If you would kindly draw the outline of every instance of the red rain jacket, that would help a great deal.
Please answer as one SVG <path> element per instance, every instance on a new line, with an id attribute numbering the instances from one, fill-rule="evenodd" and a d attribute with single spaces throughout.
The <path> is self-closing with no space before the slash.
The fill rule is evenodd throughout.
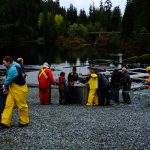
<path id="1" fill-rule="evenodd" d="M 45 89 L 50 88 L 50 84 L 51 84 L 55 85 L 55 81 L 52 73 L 51 70 L 46 68 L 47 69 L 44 68 L 40 70 L 38 74 L 39 88 L 45 88 L 43 89 L 47 88 Z"/>

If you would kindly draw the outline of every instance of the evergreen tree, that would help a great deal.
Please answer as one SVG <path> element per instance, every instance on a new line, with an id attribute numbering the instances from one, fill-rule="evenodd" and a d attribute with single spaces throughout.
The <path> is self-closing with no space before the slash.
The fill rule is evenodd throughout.
<path id="1" fill-rule="evenodd" d="M 67 10 L 67 18 L 69 22 L 69 24 L 72 24 L 77 22 L 77 9 L 72 5 L 74 4 L 70 4 L 70 6 Z"/>
<path id="2" fill-rule="evenodd" d="M 83 25 L 87 24 L 87 17 L 86 13 L 84 9 L 81 9 L 79 15 L 79 21 L 77 21 L 81 24 L 85 24 Z"/>
<path id="3" fill-rule="evenodd" d="M 100 1 L 99 14 L 99 22 L 100 22 L 103 29 L 101 30 L 105 31 L 106 29 L 105 24 L 106 26 L 105 20 L 106 18 L 105 17 L 106 13 L 105 15 L 105 10 L 102 0 Z"/>
<path id="4" fill-rule="evenodd" d="M 102 0 L 100 2 L 100 11 L 104 9 L 103 2 Z"/>
<path id="5" fill-rule="evenodd" d="M 125 10 L 125 11 L 122 22 L 122 34 L 124 38 L 128 38 L 133 32 L 134 28 L 134 1 L 132 0 L 128 0 L 127 3 Z"/>
<path id="6" fill-rule="evenodd" d="M 112 6 L 112 2 L 110 0 L 106 0 L 105 3 L 105 10 L 107 11 L 111 11 Z"/>
<path id="7" fill-rule="evenodd" d="M 114 31 L 120 31 L 121 23 L 121 12 L 119 6 L 115 7 L 112 13 L 111 24 L 111 30 Z"/>
<path id="8" fill-rule="evenodd" d="M 94 1 L 92 6 L 90 3 L 89 14 L 89 22 L 95 23 L 96 21 L 96 9 L 94 3 Z"/>
<path id="9" fill-rule="evenodd" d="M 149 10 L 150 6 L 150 1 L 148 0 L 141 1 L 139 0 L 135 0 L 134 7 L 135 14 L 137 14 L 139 15 L 135 15 L 134 18 L 134 25 L 135 31 L 139 31 L 140 30 L 144 27 L 145 28 L 149 31 L 150 31 L 150 8 Z"/>
<path id="10" fill-rule="evenodd" d="M 112 4 L 110 0 L 106 0 L 105 3 L 105 7 L 104 5 L 105 11 L 105 23 L 106 29 L 107 31 L 111 31 L 111 12 Z"/>

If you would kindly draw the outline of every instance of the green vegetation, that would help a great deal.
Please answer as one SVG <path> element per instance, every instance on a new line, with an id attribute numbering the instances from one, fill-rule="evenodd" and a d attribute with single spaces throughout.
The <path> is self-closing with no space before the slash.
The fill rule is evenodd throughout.
<path id="1" fill-rule="evenodd" d="M 80 14 L 77 14 L 77 10 L 71 3 L 69 8 L 65 8 L 60 6 L 59 0 L 54 1 L 52 0 L 44 0 L 46 1 L 38 0 L 0 0 L 0 42 L 3 43 L 10 42 L 14 42 L 18 44 L 26 42 L 49 43 L 51 42 L 63 47 L 66 49 L 72 49 L 73 46 L 76 49 L 82 49 L 83 45 L 91 45 L 95 47 L 98 47 L 98 51 L 105 48 L 108 52 L 123 52 L 127 56 L 134 56 L 136 52 L 136 54 L 140 55 L 148 52 L 150 45 L 150 1 L 148 0 L 140 1 L 142 0 L 127 0 L 126 8 L 124 13 L 122 16 L 119 6 L 117 6 L 112 9 L 112 5 L 111 0 L 100 0 L 100 4 L 98 8 L 96 8 L 93 2 L 89 7 L 89 11 L 86 15 L 85 9 L 78 10 Z"/>

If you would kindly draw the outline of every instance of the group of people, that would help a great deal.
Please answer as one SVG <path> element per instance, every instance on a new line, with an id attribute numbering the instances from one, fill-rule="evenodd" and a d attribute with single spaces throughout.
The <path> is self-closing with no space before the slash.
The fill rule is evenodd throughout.
<path id="1" fill-rule="evenodd" d="M 129 90 L 131 86 L 131 81 L 130 76 L 126 68 L 124 66 L 121 71 L 115 69 L 112 74 L 111 78 L 110 79 L 110 74 L 107 70 L 104 74 L 102 73 L 97 73 L 93 70 L 90 70 L 90 74 L 85 78 L 79 77 L 75 65 L 72 69 L 72 72 L 69 73 L 67 79 L 65 76 L 65 72 L 61 72 L 59 78 L 58 76 L 59 94 L 59 102 L 60 104 L 71 103 L 75 103 L 76 99 L 75 98 L 76 96 L 74 90 L 75 90 L 74 85 L 77 81 L 81 82 L 82 83 L 88 84 L 89 88 L 89 91 L 87 104 L 88 106 L 93 105 L 110 105 L 110 100 L 114 100 L 117 103 L 119 103 L 119 91 L 122 86 L 122 88 L 123 102 L 129 104 L 131 102 L 129 94 Z M 40 104 L 51 104 L 51 84 L 55 85 L 56 83 L 54 79 L 53 75 L 50 69 L 50 65 L 47 63 L 43 63 L 43 68 L 39 71 L 38 75 L 40 99 Z"/>
<path id="2" fill-rule="evenodd" d="M 61 72 L 58 78 L 58 83 L 55 82 L 52 72 L 50 68 L 50 66 L 46 61 L 43 65 L 42 69 L 40 70 L 38 74 L 39 88 L 40 104 L 42 105 L 46 105 L 51 104 L 51 85 L 53 85 L 58 84 L 59 88 L 59 104 L 63 104 L 68 103 L 68 99 L 73 99 L 73 89 L 75 81 L 78 81 L 78 74 L 76 72 L 76 67 L 73 67 L 72 72 L 68 74 L 68 81 L 65 76 L 65 72 Z"/>
<path id="3" fill-rule="evenodd" d="M 97 73 L 93 70 L 91 70 L 91 73 L 88 78 L 89 78 L 87 83 L 88 83 L 90 91 L 89 92 L 88 100 L 87 105 L 89 106 L 98 105 L 102 106 L 111 104 L 111 101 L 113 101 L 116 103 L 120 103 L 119 98 L 119 91 L 121 87 L 122 89 L 123 103 L 127 103 L 128 104 L 131 102 L 129 94 L 129 90 L 131 87 L 131 79 L 129 74 L 126 68 L 124 66 L 120 72 L 118 69 L 116 69 L 114 70 L 111 76 L 110 77 L 110 73 L 107 71 L 104 73 Z"/>
<path id="4" fill-rule="evenodd" d="M 111 104 L 111 102 L 114 102 L 118 104 L 120 103 L 119 96 L 119 92 L 121 88 L 122 90 L 122 95 L 123 99 L 122 103 L 126 103 L 129 104 L 131 103 L 131 99 L 129 93 L 130 88 L 131 90 L 131 85 L 132 81 L 126 67 L 122 67 L 121 71 L 117 70 L 119 69 L 114 69 L 114 70 L 110 76 L 110 73 L 107 71 L 103 73 L 97 73 L 93 70 L 91 70 L 91 72 L 88 78 L 87 82 L 89 86 L 90 91 L 89 92 L 88 100 L 87 105 L 91 105 L 89 106 L 96 105 L 100 105 L 102 106 Z M 148 73 L 148 77 L 146 80 L 146 85 L 149 90 L 150 88 L 150 67 L 149 65 L 146 69 L 146 70 Z"/>
<path id="5" fill-rule="evenodd" d="M 105 73 L 97 73 L 93 70 L 90 70 L 90 74 L 85 78 L 79 77 L 75 66 L 72 70 L 73 71 L 68 74 L 68 78 L 65 77 L 65 72 L 61 72 L 58 78 L 59 96 L 59 104 L 65 104 L 70 102 L 68 101 L 76 96 L 73 93 L 75 82 L 80 81 L 80 82 L 88 85 L 89 89 L 88 99 L 86 106 L 110 105 L 110 101 L 112 100 L 116 103 L 120 103 L 119 98 L 119 91 L 121 87 L 122 89 L 123 102 L 129 104 L 131 101 L 129 94 L 129 91 L 131 87 L 131 79 L 126 67 L 123 67 L 121 71 L 116 69 L 112 72 L 112 76 L 107 70 Z M 3 93 L 7 95 L 4 109 L 0 117 L 0 126 L 7 128 L 11 127 L 11 122 L 13 110 L 16 105 L 17 107 L 20 120 L 19 127 L 24 127 L 29 125 L 29 119 L 27 99 L 28 89 L 25 78 L 26 78 L 26 74 L 23 65 L 24 60 L 22 58 L 18 58 L 17 61 L 13 61 L 13 59 L 9 56 L 5 56 L 3 59 L 3 64 L 6 68 L 6 78 L 3 84 Z M 51 104 L 51 84 L 55 86 L 56 82 L 49 65 L 46 61 L 40 70 L 38 74 L 40 105 L 46 105 Z M 147 86 L 150 90 L 150 67 L 147 67 L 147 71 L 149 75 L 147 81 Z"/>

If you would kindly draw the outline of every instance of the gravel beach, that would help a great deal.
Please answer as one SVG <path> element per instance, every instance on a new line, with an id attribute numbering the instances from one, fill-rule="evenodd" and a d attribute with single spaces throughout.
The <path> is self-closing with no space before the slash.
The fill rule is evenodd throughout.
<path id="1" fill-rule="evenodd" d="M 2 129 L 0 126 L 0 150 L 150 150 L 150 143 L 149 145 L 150 138 L 150 96 L 149 91 L 145 90 L 131 92 L 132 102 L 130 105 L 124 104 L 108 106 L 99 107 L 88 107 L 84 105 L 58 105 L 58 93 L 57 89 L 52 89 L 52 105 L 45 105 L 41 106 L 39 103 L 38 88 L 29 88 L 29 92 L 28 99 L 30 119 L 30 123 L 28 127 L 20 128 L 18 126 L 19 120 L 17 112 L 17 109 L 14 109 L 11 128 L 7 129 Z"/>

